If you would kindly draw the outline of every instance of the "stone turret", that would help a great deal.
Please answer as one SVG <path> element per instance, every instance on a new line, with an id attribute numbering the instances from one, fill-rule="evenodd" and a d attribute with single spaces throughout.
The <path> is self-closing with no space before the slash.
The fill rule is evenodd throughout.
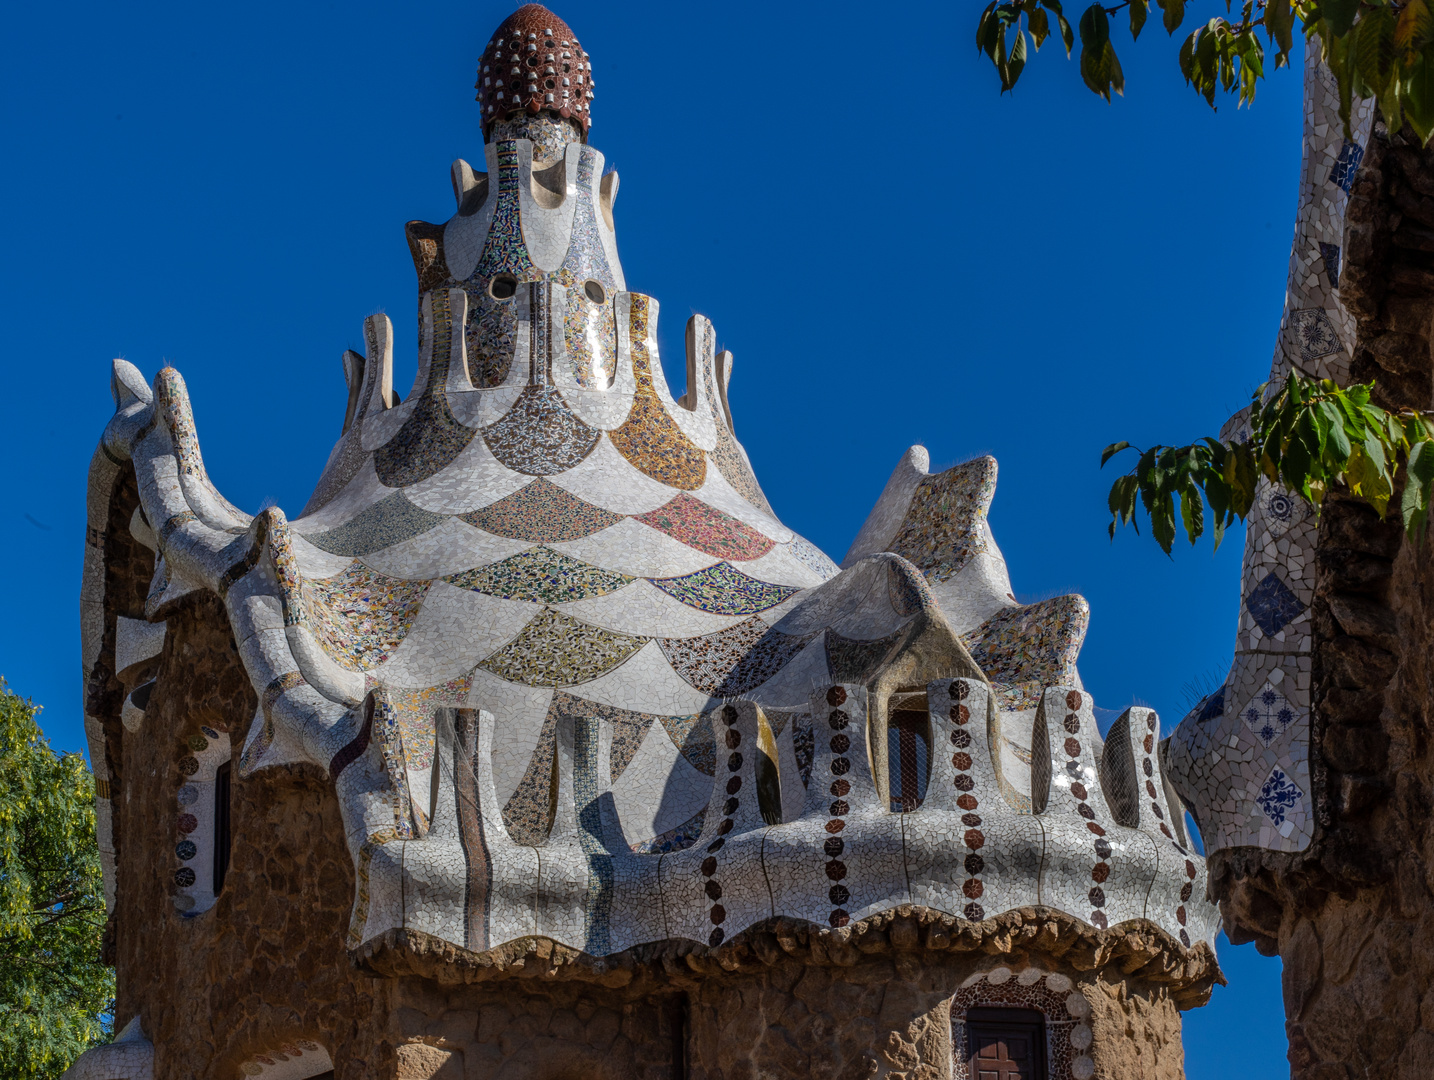
<path id="1" fill-rule="evenodd" d="M 657 350 L 658 301 L 625 288 L 612 219 L 617 180 L 589 144 L 591 65 L 570 28 L 537 4 L 524 6 L 496 32 L 479 69 L 487 172 L 454 163 L 455 216 L 406 227 L 419 278 L 420 348 L 415 386 L 401 401 L 392 393 L 393 326 L 381 315 L 364 324 L 365 353 L 346 352 L 344 429 L 302 514 L 242 514 L 207 479 L 182 379 L 167 368 L 150 385 L 125 361 L 113 365 L 117 408 L 92 465 L 85 633 L 95 759 L 111 808 L 121 1015 L 141 1015 L 159 1077 L 204 1065 L 206 1075 L 447 1077 L 498 1068 L 628 1075 L 870 1075 L 882 1069 L 954 1075 L 1013 1031 L 1048 1058 L 1051 1077 L 1180 1076 L 1179 1010 L 1203 1002 L 1214 979 L 1217 913 L 1160 762 L 1158 717 L 1132 707 L 1102 733 L 1075 664 L 1089 614 L 1080 596 L 1018 605 L 987 518 L 997 472 L 987 457 L 932 475 L 921 447 L 905 455 L 841 567 L 777 519 L 736 436 L 726 391 L 734 365 L 701 315 L 686 326 L 686 393 L 672 395 Z M 216 1002 L 188 960 L 147 981 L 142 974 L 182 953 L 212 972 L 222 951 L 232 992 Z M 261 940 L 282 926 L 298 967 L 286 991 Z M 134 792 L 123 779 L 148 769 L 166 780 Z"/>

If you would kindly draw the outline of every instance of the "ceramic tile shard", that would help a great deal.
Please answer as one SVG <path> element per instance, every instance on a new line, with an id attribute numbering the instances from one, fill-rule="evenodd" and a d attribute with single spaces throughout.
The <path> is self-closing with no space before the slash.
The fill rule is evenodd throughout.
<path id="1" fill-rule="evenodd" d="M 335 555 L 360 556 L 369 554 L 421 535 L 445 520 L 445 516 L 420 509 L 407 500 L 401 492 L 397 492 L 369 506 L 341 525 L 323 532 L 305 534 L 305 539 L 314 546 Z"/>
<path id="2" fill-rule="evenodd" d="M 683 493 L 655 511 L 635 516 L 638 520 L 696 549 L 717 557 L 737 561 L 749 561 L 765 554 L 773 547 L 773 541 L 730 515 Z"/>
<path id="3" fill-rule="evenodd" d="M 1016 710 L 1037 707 L 1043 686 L 1070 685 L 1075 682 L 1075 665 L 1089 622 L 1089 606 L 1083 597 L 1072 595 L 1006 609 L 961 638 L 996 690 L 998 708 Z"/>
<path id="4" fill-rule="evenodd" d="M 754 617 L 718 633 L 683 639 L 659 639 L 659 646 L 677 674 L 690 685 L 715 697 L 735 697 L 753 690 L 772 677 L 800 651 L 810 638 L 789 636 L 769 627 L 758 618 Z"/>
<path id="5" fill-rule="evenodd" d="M 353 672 L 373 667 L 389 658 L 411 628 L 430 584 L 389 578 L 357 564 L 334 578 L 303 584 L 302 591 L 307 620 L 319 644 L 341 666 Z"/>
<path id="6" fill-rule="evenodd" d="M 455 586 L 506 599 L 555 604 L 579 600 L 613 592 L 631 583 L 633 578 L 581 562 L 548 548 L 538 546 L 491 565 L 468 570 L 445 579 Z"/>
<path id="7" fill-rule="evenodd" d="M 566 471 L 584 459 L 598 442 L 600 432 L 586 424 L 572 412 L 554 387 L 546 385 L 527 386 L 509 412 L 483 432 L 485 441 L 495 457 L 506 466 L 524 475 L 547 476 Z"/>
<path id="8" fill-rule="evenodd" d="M 626 421 L 609 435 L 610 442 L 635 468 L 656 480 L 684 491 L 697 490 L 706 480 L 706 455 L 687 438 L 656 393 L 653 380 L 649 339 L 649 317 L 651 298 L 633 292 L 630 296 L 630 345 L 636 389 L 632 409 Z"/>
<path id="9" fill-rule="evenodd" d="M 922 479 L 913 495 L 906 514 L 888 550 L 904 557 L 921 569 L 931 583 L 939 583 L 955 576 L 975 556 L 988 550 L 984 522 L 994 495 L 998 467 L 994 458 L 986 456 Z"/>
<path id="10" fill-rule="evenodd" d="M 540 477 L 514 493 L 484 508 L 462 515 L 463 520 L 499 536 L 539 543 L 571 541 L 591 535 L 622 520 L 622 516 L 593 505 Z"/>
<path id="11" fill-rule="evenodd" d="M 583 623 L 550 609 L 544 609 L 512 642 L 480 665 L 507 680 L 542 687 L 572 686 L 589 681 L 619 665 L 646 643 L 646 639 L 622 635 Z"/>
<path id="12" fill-rule="evenodd" d="M 453 318 L 447 289 L 437 289 L 430 293 L 432 328 L 427 382 L 415 407 L 394 436 L 374 451 L 374 466 L 379 478 L 386 486 L 398 488 L 413 484 L 432 476 L 451 463 L 467 446 L 477 432 L 458 421 L 449 409 L 446 390 L 450 374 L 453 327 Z"/>
<path id="13" fill-rule="evenodd" d="M 828 630 L 825 641 L 829 675 L 833 683 L 865 683 L 907 637 L 905 630 L 900 629 L 884 637 L 868 640 L 849 638 L 833 630 Z"/>
<path id="14" fill-rule="evenodd" d="M 743 574 L 724 561 L 691 574 L 680 577 L 652 579 L 652 584 L 685 604 L 706 612 L 731 616 L 756 614 L 779 604 L 800 590 L 795 588 L 761 581 Z"/>

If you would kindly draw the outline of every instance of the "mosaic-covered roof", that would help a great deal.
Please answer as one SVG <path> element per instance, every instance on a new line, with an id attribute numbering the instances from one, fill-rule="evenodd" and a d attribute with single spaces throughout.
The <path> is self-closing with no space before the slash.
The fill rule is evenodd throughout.
<path id="1" fill-rule="evenodd" d="M 495 129 L 484 174 L 455 163 L 456 214 L 444 225 L 409 224 L 420 284 L 421 340 L 415 386 L 400 402 L 391 392 L 393 326 L 381 315 L 365 322 L 365 352 L 345 355 L 349 407 L 343 433 L 300 516 L 242 513 L 217 494 L 205 471 L 182 378 L 166 368 L 150 388 L 131 364 L 114 362 L 117 410 L 94 461 L 90 515 L 101 529 L 116 476 L 133 469 L 142 498 L 134 532 L 157 553 L 146 615 L 157 623 L 195 589 L 220 596 L 261 706 L 238 757 L 242 775 L 301 760 L 325 769 L 336 788 L 358 874 L 351 945 L 409 927 L 479 952 L 521 935 L 546 935 L 599 955 L 675 935 L 715 946 L 758 921 L 784 913 L 834 927 L 901 903 L 924 904 L 976 922 L 1024 904 L 1053 905 L 1098 927 L 1147 918 L 1187 947 L 1212 938 L 1217 918 L 1160 775 L 1155 715 L 1133 708 L 1103 741 L 1075 666 L 1089 611 L 1080 596 L 1018 605 L 988 521 L 997 463 L 985 457 L 933 475 L 919 446 L 903 458 L 841 567 L 777 518 L 735 433 L 727 393 L 734 365 L 701 315 L 687 323 L 685 394 L 672 395 L 657 348 L 658 301 L 625 288 L 611 213 L 617 185 L 596 148 L 539 131 L 566 121 L 535 114 L 525 137 Z M 545 32 L 577 44 L 566 27 L 532 4 L 515 12 L 494 39 Z M 186 865 L 185 912 L 213 901 L 205 881 Z"/>

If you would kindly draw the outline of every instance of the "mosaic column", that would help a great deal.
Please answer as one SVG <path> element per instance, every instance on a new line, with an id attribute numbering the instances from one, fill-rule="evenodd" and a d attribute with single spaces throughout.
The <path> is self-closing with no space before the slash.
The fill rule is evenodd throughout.
<path id="1" fill-rule="evenodd" d="M 1182 722 L 1168 749 L 1172 776 L 1197 816 L 1207 850 L 1250 845 L 1288 852 L 1305 850 L 1313 839 L 1314 811 L 1309 775 L 1309 719 L 1311 672 L 1311 614 L 1317 517 L 1301 498 L 1262 479 L 1248 523 L 1241 582 L 1241 604 L 1233 663 L 1224 685 L 1203 699 Z M 1345 137 L 1335 80 L 1319 57 L 1316 39 L 1307 50 L 1305 65 L 1303 159 L 1285 306 L 1269 377 L 1272 394 L 1291 372 L 1346 382 L 1355 334 L 1355 321 L 1340 301 L 1338 290 L 1346 204 L 1372 126 L 1373 103 L 1355 102 L 1351 138 Z M 1226 422 L 1221 438 L 1237 438 L 1248 432 L 1248 408 Z"/>

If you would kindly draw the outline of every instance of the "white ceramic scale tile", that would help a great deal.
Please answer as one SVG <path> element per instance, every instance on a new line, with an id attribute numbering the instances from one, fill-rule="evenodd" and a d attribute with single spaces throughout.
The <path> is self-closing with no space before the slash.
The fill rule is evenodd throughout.
<path id="1" fill-rule="evenodd" d="M 529 542 L 496 536 L 456 518 L 448 518 L 429 531 L 405 541 L 362 556 L 362 563 L 388 576 L 406 580 L 427 580 L 449 576 L 467 570 L 496 563 L 531 547 Z"/>
<path id="2" fill-rule="evenodd" d="M 429 587 L 411 629 L 389 659 L 369 673 L 376 680 L 398 687 L 425 688 L 462 676 L 518 634 L 524 626 L 542 611 L 541 605 L 483 595 L 436 580 Z"/>
<path id="3" fill-rule="evenodd" d="M 405 495 L 419 508 L 435 513 L 458 514 L 480 509 L 509 495 L 531 482 L 532 477 L 515 472 L 498 461 L 480 435 L 475 435 L 449 465 L 432 476 L 404 488 Z"/>
<path id="4" fill-rule="evenodd" d="M 603 704 L 633 711 L 665 715 L 689 715 L 702 711 L 710 701 L 707 694 L 693 688 L 675 673 L 655 641 L 649 641 L 623 663 L 594 680 L 569 688 L 573 695 Z"/>
<path id="5" fill-rule="evenodd" d="M 625 519 L 594 534 L 577 540 L 555 543 L 548 546 L 583 562 L 636 577 L 661 578 L 682 576 L 715 564 L 720 559 L 689 546 L 658 530 L 631 518 Z"/>
<path id="6" fill-rule="evenodd" d="M 692 637 L 716 632 L 743 621 L 748 617 L 712 614 L 687 605 L 642 578 L 614 592 L 569 603 L 552 605 L 558 610 L 583 622 L 632 636 L 651 637 Z"/>
<path id="7" fill-rule="evenodd" d="M 688 820 L 708 802 L 713 780 L 693 768 L 679 752 L 662 723 L 651 723 L 636 754 L 611 789 L 625 836 L 630 844 L 648 840 Z"/>
<path id="8" fill-rule="evenodd" d="M 632 515 L 650 512 L 665 504 L 677 495 L 676 490 L 646 476 L 631 465 L 612 445 L 605 434 L 583 461 L 567 471 L 551 477 L 552 482 L 572 494 L 613 513 Z"/>

